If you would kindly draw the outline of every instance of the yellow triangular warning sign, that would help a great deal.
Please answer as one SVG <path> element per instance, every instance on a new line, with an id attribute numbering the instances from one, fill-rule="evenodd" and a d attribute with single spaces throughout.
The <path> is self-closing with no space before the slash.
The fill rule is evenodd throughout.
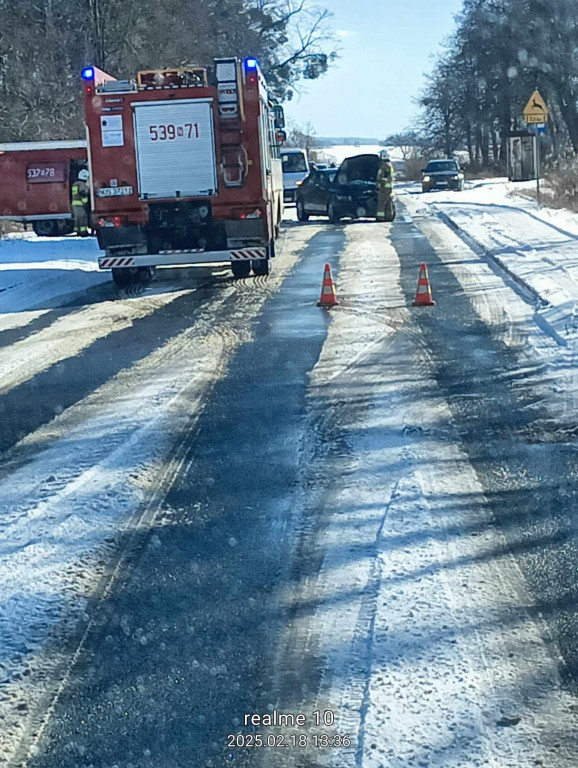
<path id="1" fill-rule="evenodd" d="M 549 113 L 548 108 L 544 100 L 538 91 L 535 90 L 529 100 L 523 112 L 524 117 L 540 117 L 544 119 L 540 122 L 546 122 Z"/>

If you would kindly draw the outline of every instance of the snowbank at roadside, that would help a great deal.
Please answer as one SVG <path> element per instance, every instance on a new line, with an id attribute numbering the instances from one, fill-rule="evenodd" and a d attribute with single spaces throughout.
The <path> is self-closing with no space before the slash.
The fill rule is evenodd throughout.
<path id="1" fill-rule="evenodd" d="M 462 193 L 445 191 L 403 196 L 412 214 L 432 208 L 472 246 L 503 268 L 537 305 L 536 319 L 562 346 L 578 338 L 578 215 L 569 211 L 538 208 L 535 202 L 518 194 L 522 189 L 533 188 L 535 182 L 513 183 L 501 178 L 468 182 Z"/>
<path id="2" fill-rule="evenodd" d="M 19 312 L 30 309 L 51 308 L 58 297 L 83 291 L 101 282 L 110 280 L 109 272 L 99 272 L 97 259 L 100 252 L 96 239 L 71 237 L 39 237 L 30 233 L 15 233 L 0 239 L 0 314 Z"/>

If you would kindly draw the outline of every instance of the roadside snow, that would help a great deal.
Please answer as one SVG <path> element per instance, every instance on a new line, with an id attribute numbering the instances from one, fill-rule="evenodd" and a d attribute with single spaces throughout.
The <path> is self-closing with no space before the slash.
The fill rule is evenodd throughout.
<path id="1" fill-rule="evenodd" d="M 541 209 L 516 194 L 517 185 L 494 180 L 480 183 L 462 193 L 447 192 L 420 194 L 401 192 L 400 199 L 441 260 L 453 271 L 482 321 L 493 328 L 494 333 L 519 354 L 521 372 L 527 385 L 533 387 L 537 395 L 536 401 L 546 408 L 560 429 L 574 429 L 576 422 L 576 406 L 578 399 L 578 215 L 565 211 Z M 539 292 L 540 300 L 523 287 L 526 283 L 532 292 Z M 510 244 L 501 249 L 495 244 L 499 241 Z M 509 274 L 516 276 L 521 282 L 513 282 Z M 495 264 L 506 264 L 507 272 Z M 504 231 L 511 223 L 511 232 Z"/>
<path id="2" fill-rule="evenodd" d="M 99 271 L 97 259 L 100 252 L 95 238 L 60 237 L 44 238 L 28 233 L 17 233 L 0 238 L 0 330 L 11 327 L 15 318 L 6 314 L 36 309 L 45 310 L 55 306 L 55 300 L 65 295 L 80 292 L 110 279 L 110 273 Z"/>
<path id="3" fill-rule="evenodd" d="M 472 245 L 477 244 L 486 255 L 507 270 L 513 278 L 528 289 L 528 295 L 538 302 L 536 319 L 562 346 L 578 338 L 578 215 L 567 211 L 537 207 L 535 202 L 515 193 L 529 184 L 513 184 L 502 178 L 469 182 L 462 193 L 444 191 L 402 196 L 412 214 L 425 210 L 438 212 Z"/>
<path id="4" fill-rule="evenodd" d="M 51 366 L 69 358 L 75 357 L 99 339 L 129 327 L 139 318 L 144 317 L 173 302 L 190 291 L 175 291 L 151 296 L 147 295 L 134 299 L 103 301 L 91 305 L 58 319 L 46 328 L 30 335 L 20 341 L 5 347 L 0 347 L 0 395 L 29 380 Z"/>

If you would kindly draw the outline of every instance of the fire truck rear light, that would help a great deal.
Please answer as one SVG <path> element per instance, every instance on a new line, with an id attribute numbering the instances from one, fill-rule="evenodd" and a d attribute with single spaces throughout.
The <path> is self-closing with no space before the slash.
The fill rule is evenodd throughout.
<path id="1" fill-rule="evenodd" d="M 98 219 L 98 226 L 102 228 L 103 227 L 119 227 L 123 225 L 123 221 L 121 216 L 115 216 L 109 219 L 101 218 Z"/>
<path id="2" fill-rule="evenodd" d="M 93 80 L 94 78 L 94 68 L 92 67 L 87 67 L 82 70 L 82 78 L 86 80 Z"/>
<path id="3" fill-rule="evenodd" d="M 238 218 L 242 220 L 249 219 L 257 219 L 262 217 L 262 212 L 260 209 L 256 209 L 252 212 L 237 212 L 236 214 Z"/>

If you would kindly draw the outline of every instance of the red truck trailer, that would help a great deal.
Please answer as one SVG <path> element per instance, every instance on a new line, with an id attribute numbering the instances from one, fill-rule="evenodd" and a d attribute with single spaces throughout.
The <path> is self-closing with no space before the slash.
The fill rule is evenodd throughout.
<path id="1" fill-rule="evenodd" d="M 87 141 L 48 141 L 44 142 L 24 142 L 0 144 L 0 219 L 31 223 L 36 233 L 43 236 L 53 236 L 71 233 L 74 229 L 71 207 L 71 185 L 76 180 L 79 171 L 87 166 Z"/>
<path id="2" fill-rule="evenodd" d="M 282 109 L 270 103 L 265 80 L 255 59 L 228 59 L 216 59 L 212 68 L 190 67 L 168 70 L 139 72 L 135 81 L 118 80 L 91 66 L 83 71 L 86 121 L 89 149 L 93 219 L 103 255 L 99 259 L 100 269 L 111 269 L 114 281 L 121 287 L 136 279 L 149 280 L 156 266 L 229 262 L 235 277 L 268 273 L 283 213 L 283 182 L 279 143 L 284 139 Z"/>

